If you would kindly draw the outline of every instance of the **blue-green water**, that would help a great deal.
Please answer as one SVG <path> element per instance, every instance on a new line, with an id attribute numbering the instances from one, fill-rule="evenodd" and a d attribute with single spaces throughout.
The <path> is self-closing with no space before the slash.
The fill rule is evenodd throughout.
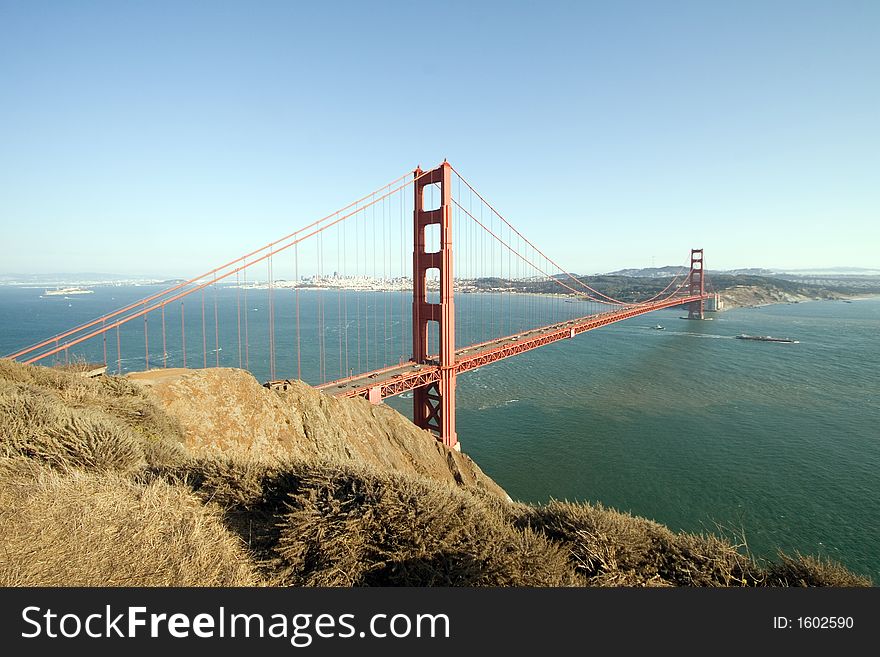
<path id="1" fill-rule="evenodd" d="M 703 323 L 679 319 L 680 310 L 662 311 L 609 326 L 462 376 L 458 386 L 458 430 L 463 449 L 516 499 L 541 502 L 552 498 L 596 501 L 688 531 L 743 530 L 751 551 L 771 558 L 777 549 L 829 556 L 880 581 L 880 298 L 852 302 L 816 302 L 727 311 Z M 327 356 L 325 375 L 332 379 L 347 366 L 334 353 L 348 339 L 350 355 L 361 344 L 361 366 L 395 362 L 406 349 L 409 332 L 407 295 L 348 292 L 345 298 L 302 292 L 301 369 L 313 381 L 320 373 L 314 347 L 323 334 Z M 41 290 L 0 288 L 0 352 L 4 353 L 154 291 L 142 288 L 97 288 L 96 294 L 67 299 L 39 299 Z M 508 303 L 507 316 L 534 314 L 534 300 L 461 294 L 457 299 L 458 315 L 475 318 L 458 326 L 460 342 L 480 335 L 501 304 Z M 200 304 L 187 302 L 187 364 L 200 367 L 207 350 L 209 365 L 215 363 L 213 307 L 208 296 L 206 334 L 203 339 Z M 221 365 L 238 366 L 236 291 L 222 290 L 218 314 Z M 290 322 L 290 290 L 276 312 L 277 377 L 295 375 L 295 344 Z M 250 320 L 251 368 L 260 379 L 268 377 L 268 361 L 258 345 L 269 337 L 265 322 Z M 144 367 L 144 341 L 141 334 L 122 335 L 124 370 Z M 181 364 L 179 317 L 169 306 L 166 337 L 169 366 Z M 765 343 L 733 339 L 739 333 L 790 336 L 800 344 Z M 161 365 L 161 325 L 150 319 L 151 365 Z M 362 304 L 374 327 L 357 341 L 353 324 Z M 265 316 L 264 298 L 254 292 L 247 305 L 254 318 Z M 556 313 L 579 314 L 579 305 L 547 300 Z M 307 318 L 323 303 L 325 324 Z M 391 406 L 409 411 L 409 399 L 388 400 Z M 89 358 L 99 355 L 103 345 L 95 343 Z M 107 343 L 115 366 L 115 339 Z M 666 330 L 651 330 L 658 321 Z"/>
<path id="2" fill-rule="evenodd" d="M 743 529 L 751 550 L 772 557 L 777 549 L 830 556 L 880 580 L 880 298 L 851 303 L 823 302 L 733 310 L 701 323 L 678 319 L 681 311 L 664 311 L 607 327 L 474 373 L 459 384 L 458 427 L 465 451 L 516 498 L 540 502 L 553 498 L 598 501 L 684 530 Z M 751 342 L 731 338 L 740 333 L 795 337 L 800 344 Z M 659 320 L 665 331 L 649 328 Z"/>

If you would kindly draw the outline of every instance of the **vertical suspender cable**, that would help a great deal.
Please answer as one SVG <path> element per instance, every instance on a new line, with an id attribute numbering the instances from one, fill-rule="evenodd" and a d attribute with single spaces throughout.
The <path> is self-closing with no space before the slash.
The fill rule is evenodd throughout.
<path id="1" fill-rule="evenodd" d="M 364 309 L 364 333 L 365 355 L 365 369 L 370 370 L 369 345 L 369 297 L 365 288 Z M 363 277 L 366 281 L 368 268 L 367 239 L 367 214 L 365 209 L 363 212 L 364 217 L 363 228 L 364 265 Z M 371 207 L 375 206 L 371 202 Z"/>
<path id="2" fill-rule="evenodd" d="M 324 375 L 324 296 L 321 290 L 324 280 L 324 233 L 318 233 L 318 376 L 322 384 L 326 382 Z"/>
<path id="3" fill-rule="evenodd" d="M 383 366 L 388 366 L 388 300 L 387 267 L 388 240 L 391 235 L 386 235 L 387 231 L 388 215 L 388 200 L 382 200 L 382 237 L 381 241 L 383 250 L 382 261 L 382 279 L 383 309 L 384 313 L 383 322 L 383 335 L 384 359 Z"/>
<path id="4" fill-rule="evenodd" d="M 165 304 L 161 305 L 162 329 L 162 333 L 163 355 L 163 368 L 167 368 L 167 352 L 166 333 L 165 310 Z"/>
<path id="5" fill-rule="evenodd" d="M 356 292 L 356 310 L 357 342 L 358 372 L 359 374 L 363 372 L 361 365 L 361 327 L 360 310 L 362 291 L 358 289 Z M 359 259 L 360 249 L 360 238 L 358 224 L 357 222 L 360 214 L 359 210 L 354 217 L 355 249 L 355 273 L 356 281 L 360 276 L 360 263 Z"/>
<path id="6" fill-rule="evenodd" d="M 514 284 L 515 276 L 513 272 L 512 262 L 512 250 L 508 248 L 508 274 L 509 278 L 508 291 L 508 325 L 506 335 L 509 335 L 515 332 L 513 321 Z M 512 242 L 510 229 L 508 231 L 508 243 Z"/>
<path id="7" fill-rule="evenodd" d="M 244 297 L 245 315 L 244 313 L 245 325 L 245 369 L 249 370 L 249 315 L 250 309 L 248 304 L 247 291 L 248 293 L 247 272 L 247 264 L 245 259 L 245 264 L 242 270 L 243 275 Z"/>
<path id="8" fill-rule="evenodd" d="M 375 283 L 377 275 L 376 267 L 377 249 L 376 237 L 378 226 L 376 219 L 376 203 L 372 208 L 373 246 L 373 270 L 371 287 L 372 289 L 371 297 L 375 297 Z M 377 302 L 374 301 L 374 339 L 376 342 L 374 349 L 374 355 L 376 362 L 374 369 L 378 369 L 379 364 L 378 333 L 378 313 Z"/>
<path id="9" fill-rule="evenodd" d="M 201 306 L 203 349 L 203 367 L 207 369 L 206 332 L 205 309 L 205 297 L 204 288 L 202 288 L 201 293 Z"/>
<path id="10" fill-rule="evenodd" d="M 294 273 L 296 281 L 295 294 L 296 333 L 297 372 L 297 379 L 302 379 L 301 367 L 300 336 L 300 315 L 299 292 L 299 286 L 300 282 L 298 272 L 298 243 L 294 247 Z"/>
<path id="11" fill-rule="evenodd" d="M 406 269 L 405 254 L 406 250 L 405 215 L 405 202 L 408 194 L 401 190 L 400 203 L 400 228 L 399 232 L 400 244 L 400 253 L 401 257 L 400 264 L 400 276 L 402 282 L 406 277 Z M 406 337 L 407 332 L 404 323 L 406 314 L 405 307 L 405 294 L 401 289 L 400 300 L 401 349 L 400 356 L 402 361 L 407 360 Z"/>
<path id="12" fill-rule="evenodd" d="M 181 330 L 182 340 L 183 362 L 183 367 L 186 368 L 186 344 L 185 321 L 185 308 L 184 303 L 185 302 L 181 301 Z"/>
<path id="13" fill-rule="evenodd" d="M 343 278 L 343 315 L 344 337 L 344 372 L 346 377 L 350 374 L 349 365 L 348 317 L 347 308 L 347 287 L 349 283 L 347 275 L 348 270 L 347 235 L 349 222 L 344 222 L 341 227 L 342 237 L 343 262 L 341 274 Z"/>
<path id="14" fill-rule="evenodd" d="M 219 333 L 218 311 L 218 307 L 216 273 L 214 274 L 214 282 L 212 286 L 213 290 L 214 304 L 215 339 L 216 368 L 220 366 L 220 356 Z"/>
<path id="15" fill-rule="evenodd" d="M 338 378 L 343 378 L 343 368 L 344 362 L 342 350 L 343 348 L 343 330 L 342 320 L 343 314 L 342 310 L 344 281 L 339 278 L 343 269 L 342 260 L 342 226 L 336 226 L 337 238 L 337 269 L 335 273 L 336 279 L 334 282 L 337 286 L 337 316 L 338 338 Z"/>
<path id="16" fill-rule="evenodd" d="M 270 380 L 274 379 L 271 372 L 272 337 L 271 324 L 272 301 L 271 296 L 271 280 L 272 276 L 271 269 L 271 255 L 266 261 L 267 270 L 266 295 L 266 324 L 267 332 L 266 336 L 267 360 L 268 371 L 267 374 Z"/>
<path id="17" fill-rule="evenodd" d="M 483 281 L 484 288 L 480 298 L 480 319 L 481 323 L 480 332 L 481 337 L 479 342 L 486 342 L 489 338 L 489 334 L 486 325 L 486 307 L 490 300 L 487 296 L 490 290 L 487 278 L 487 256 L 486 249 L 487 237 L 485 229 L 479 228 L 478 232 L 480 241 L 479 272 L 479 276 Z M 481 220 L 483 219 L 483 206 L 482 201 L 479 201 L 479 208 Z"/>
<path id="18" fill-rule="evenodd" d="M 236 300 L 237 322 L 238 357 L 239 369 L 242 369 L 242 351 L 241 328 L 241 302 L 240 272 L 236 272 Z"/>
<path id="19" fill-rule="evenodd" d="M 275 380 L 275 352 L 274 329 L 274 283 L 273 260 L 272 250 L 270 246 L 270 253 L 267 261 L 268 275 L 269 279 L 268 284 L 268 305 L 269 309 L 268 316 L 269 361 L 270 379 Z"/>

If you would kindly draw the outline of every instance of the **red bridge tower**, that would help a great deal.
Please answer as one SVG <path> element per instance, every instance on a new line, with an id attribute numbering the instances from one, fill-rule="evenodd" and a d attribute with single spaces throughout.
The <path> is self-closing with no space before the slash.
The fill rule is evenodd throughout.
<path id="1" fill-rule="evenodd" d="M 419 167 L 415 172 L 413 278 L 413 362 L 421 364 L 428 363 L 428 322 L 436 322 L 439 328 L 439 364 L 441 372 L 440 381 L 414 389 L 414 423 L 418 426 L 432 431 L 449 447 L 459 449 L 455 427 L 455 326 L 453 280 L 451 177 L 451 166 L 445 161 L 437 168 L 425 174 Z M 427 295 L 427 272 L 431 269 L 439 269 L 440 285 L 439 303 L 429 303 Z M 425 187 L 432 184 L 440 187 L 440 205 L 437 209 L 424 210 Z M 437 224 L 440 229 L 439 251 L 427 252 L 425 232 L 428 227 Z"/>
<path id="2" fill-rule="evenodd" d="M 689 294 L 703 296 L 705 291 L 704 287 L 703 266 L 703 249 L 691 249 L 691 262 L 689 276 Z M 702 298 L 698 301 L 694 301 L 689 304 L 689 308 L 688 319 L 704 320 L 704 302 Z"/>

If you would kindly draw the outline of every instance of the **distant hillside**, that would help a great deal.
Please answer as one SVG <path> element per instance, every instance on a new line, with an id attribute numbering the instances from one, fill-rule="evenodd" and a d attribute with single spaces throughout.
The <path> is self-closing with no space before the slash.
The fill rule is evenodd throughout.
<path id="1" fill-rule="evenodd" d="M 844 277 L 833 279 L 815 279 L 800 277 L 767 276 L 750 274 L 735 274 L 707 271 L 707 289 L 712 292 L 720 292 L 728 307 L 766 303 L 795 302 L 822 299 L 841 299 L 859 296 L 880 294 L 880 277 Z M 636 301 L 654 296 L 666 289 L 674 275 L 654 276 L 650 272 L 667 272 L 673 268 L 664 267 L 650 270 L 639 270 L 650 274 L 637 276 L 611 275 L 575 276 L 576 279 L 607 296 L 624 301 Z M 499 291 L 506 290 L 525 293 L 574 295 L 569 288 L 581 289 L 569 279 L 566 289 L 553 280 L 510 281 L 498 278 L 480 278 L 471 283 L 477 291 Z M 679 280 L 688 273 L 679 268 L 673 273 L 680 274 Z M 747 288 L 749 293 L 742 292 Z"/>
<path id="2" fill-rule="evenodd" d="M 360 400 L 335 400 L 299 384 L 288 394 L 262 388 L 249 374 L 235 370 L 174 371 L 129 378 L 105 376 L 87 380 L 75 372 L 46 369 L 0 360 L 0 586 L 307 586 L 865 586 L 871 583 L 834 563 L 796 555 L 768 563 L 751 559 L 743 541 L 673 532 L 657 523 L 594 505 L 556 502 L 536 506 L 514 503 L 466 457 L 449 450 L 390 409 Z"/>
<path id="3" fill-rule="evenodd" d="M 633 269 L 624 269 L 610 272 L 605 276 L 618 276 L 638 278 L 668 278 L 679 274 L 683 268 L 682 266 L 666 266 L 662 267 L 657 267 Z M 774 270 L 758 268 L 750 268 L 746 269 L 726 270 L 719 273 L 733 275 L 745 275 L 772 276 L 776 273 Z M 684 271 L 688 270 L 685 266 Z"/>
<path id="4" fill-rule="evenodd" d="M 648 278 L 668 278 L 674 276 L 682 271 L 682 266 L 666 266 L 662 267 L 657 267 L 633 269 L 622 269 L 604 274 L 604 276 L 615 277 Z"/>
<path id="5" fill-rule="evenodd" d="M 827 280 L 820 282 L 811 282 L 798 279 L 792 280 L 776 276 L 772 277 L 720 274 L 713 274 L 706 278 L 711 281 L 711 289 L 719 292 L 727 307 L 753 306 L 774 303 L 794 303 L 813 300 L 838 300 L 865 295 L 880 294 L 880 279 L 862 281 L 840 280 Z"/>
<path id="6" fill-rule="evenodd" d="M 743 268 L 724 270 L 706 270 L 714 274 L 731 275 L 749 275 L 770 277 L 791 276 L 798 277 L 811 276 L 830 278 L 867 277 L 880 277 L 880 269 L 874 269 L 858 267 L 833 267 L 829 268 L 791 269 Z M 666 266 L 660 267 L 625 269 L 610 272 L 604 275 L 612 276 L 643 277 L 652 278 L 673 276 L 681 270 L 682 266 Z"/>

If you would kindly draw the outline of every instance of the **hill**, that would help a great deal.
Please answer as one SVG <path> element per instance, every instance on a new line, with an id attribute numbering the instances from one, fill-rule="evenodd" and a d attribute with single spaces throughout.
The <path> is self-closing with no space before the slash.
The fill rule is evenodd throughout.
<path id="1" fill-rule="evenodd" d="M 785 275 L 759 275 L 752 273 L 726 273 L 708 271 L 707 276 L 707 291 L 719 293 L 726 307 L 751 306 L 773 303 L 788 303 L 824 299 L 843 299 L 880 294 L 880 277 L 820 277 Z M 652 297 L 664 291 L 675 275 L 687 275 L 687 269 L 664 267 L 645 270 L 625 270 L 612 274 L 576 277 L 579 281 L 605 295 L 623 301 L 635 301 Z M 557 283 L 546 279 L 514 281 L 496 278 L 480 278 L 470 282 L 473 291 L 506 291 L 554 295 L 564 290 Z M 574 289 L 581 289 L 569 280 L 568 285 Z"/>
<path id="2" fill-rule="evenodd" d="M 871 583 L 836 564 L 794 554 L 770 563 L 755 561 L 740 543 L 721 536 L 675 533 L 656 523 L 595 505 L 558 502 L 537 506 L 514 503 L 466 457 L 446 449 L 391 410 L 358 400 L 334 400 L 300 384 L 285 394 L 263 388 L 248 374 L 237 370 L 171 371 L 124 378 L 109 376 L 87 379 L 74 372 L 27 366 L 2 359 L 0 369 L 0 584 L 8 586 L 262 586 L 266 585 L 661 586 L 853 586 Z"/>

